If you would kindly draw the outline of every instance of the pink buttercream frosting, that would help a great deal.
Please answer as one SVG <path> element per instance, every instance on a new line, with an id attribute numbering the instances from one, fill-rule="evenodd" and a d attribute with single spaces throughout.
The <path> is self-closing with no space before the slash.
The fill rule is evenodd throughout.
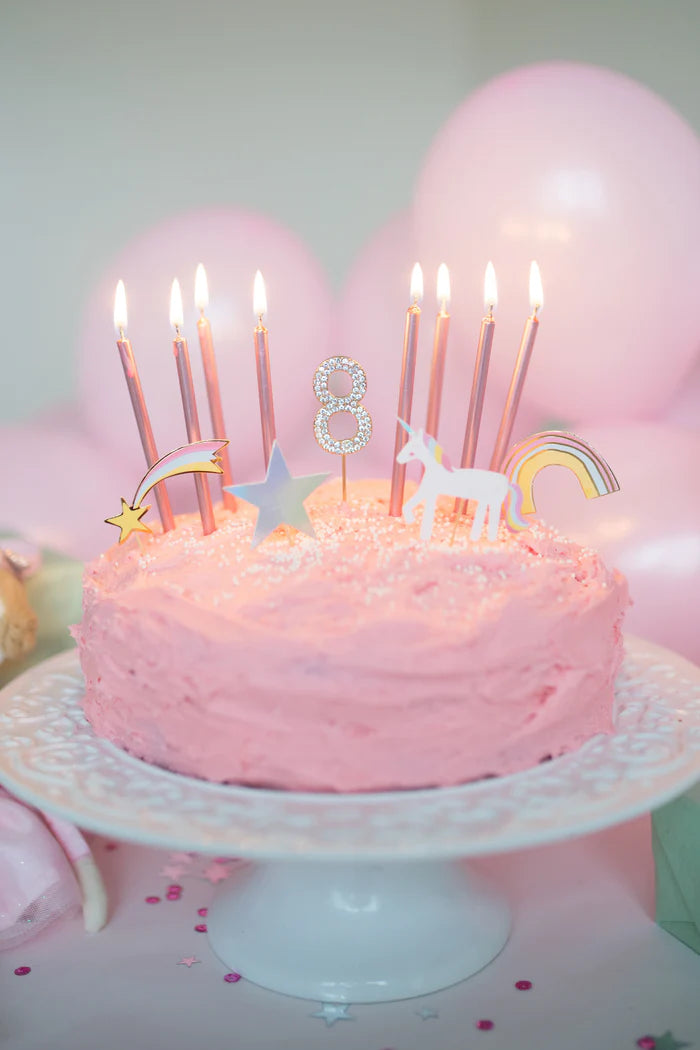
<path id="1" fill-rule="evenodd" d="M 85 568 L 83 620 L 75 631 L 86 681 L 85 712 L 97 732 L 141 758 L 179 772 L 215 780 L 299 790 L 365 791 L 455 784 L 483 776 L 507 774 L 561 753 L 611 728 L 613 680 L 622 656 L 621 623 L 628 600 L 624 577 L 607 569 L 596 553 L 568 541 L 540 522 L 516 535 L 501 528 L 497 542 L 470 543 L 468 521 L 451 541 L 450 502 L 437 512 L 432 542 L 421 542 L 417 527 L 387 515 L 388 487 L 383 481 L 351 485 L 349 505 L 339 506 L 337 484 L 327 484 L 306 502 L 318 539 L 280 530 L 253 551 L 251 547 L 255 510 L 244 505 L 236 515 L 217 509 L 217 532 L 203 538 L 198 515 L 181 517 L 176 531 L 113 547 Z"/>

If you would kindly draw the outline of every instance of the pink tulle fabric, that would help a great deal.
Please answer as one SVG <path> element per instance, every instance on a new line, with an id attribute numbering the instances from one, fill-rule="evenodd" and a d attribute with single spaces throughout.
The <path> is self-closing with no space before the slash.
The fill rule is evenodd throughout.
<path id="1" fill-rule="evenodd" d="M 39 814 L 12 797 L 0 787 L 0 950 L 13 947 L 35 935 L 55 920 L 80 909 L 80 892 L 70 863 L 63 849 Z"/>

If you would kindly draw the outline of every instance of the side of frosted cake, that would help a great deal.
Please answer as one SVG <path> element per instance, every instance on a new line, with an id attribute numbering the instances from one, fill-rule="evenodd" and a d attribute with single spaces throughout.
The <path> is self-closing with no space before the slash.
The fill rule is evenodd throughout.
<path id="1" fill-rule="evenodd" d="M 196 515 L 180 518 L 177 531 L 112 548 L 85 568 L 83 620 L 75 632 L 86 682 L 85 711 L 96 732 L 141 758 L 176 771 L 218 781 L 297 790 L 370 791 L 449 785 L 519 770 L 572 749 L 611 726 L 614 678 L 622 658 L 621 625 L 628 599 L 625 578 L 607 569 L 594 551 L 581 548 L 540 523 L 514 535 L 501 526 L 498 542 L 470 544 L 466 525 L 451 544 L 450 513 L 438 511 L 432 543 L 421 543 L 416 530 L 387 515 L 387 484 L 370 482 L 352 486 L 348 507 L 339 508 L 336 487 L 326 485 L 306 503 L 319 539 L 280 532 L 252 551 L 253 509 L 217 513 L 218 531 L 204 538 Z"/>

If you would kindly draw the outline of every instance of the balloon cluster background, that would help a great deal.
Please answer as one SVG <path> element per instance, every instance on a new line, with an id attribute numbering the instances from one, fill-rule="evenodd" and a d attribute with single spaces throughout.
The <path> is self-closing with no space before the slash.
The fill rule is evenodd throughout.
<path id="1" fill-rule="evenodd" d="M 574 431 L 604 454 L 621 482 L 615 499 L 582 501 L 575 480 L 564 471 L 546 471 L 537 488 L 538 513 L 569 536 L 597 548 L 628 576 L 633 602 L 628 629 L 700 660 L 700 299 L 700 140 L 678 114 L 649 90 L 622 75 L 585 65 L 547 62 L 499 76 L 466 99 L 438 133 L 418 174 L 412 206 L 388 220 L 367 245 L 336 295 L 304 242 L 269 218 L 232 207 L 185 213 L 144 233 L 120 253 L 89 294 L 80 335 L 80 391 L 76 406 L 0 430 L 4 455 L 0 478 L 5 497 L 1 524 L 78 557 L 91 557 L 113 540 L 103 519 L 118 490 L 128 491 L 144 463 L 111 330 L 112 294 L 120 276 L 126 284 L 140 372 L 159 449 L 175 448 L 185 441 L 177 377 L 170 358 L 167 294 L 173 275 L 180 274 L 185 295 L 185 333 L 196 343 L 196 312 L 188 287 L 198 262 L 205 262 L 210 282 L 210 307 L 226 420 L 237 436 L 236 481 L 258 479 L 263 473 L 252 331 L 251 276 L 262 268 L 269 291 L 272 366 L 278 434 L 295 471 L 328 469 L 328 458 L 313 439 L 312 424 L 318 407 L 311 381 L 320 360 L 337 354 L 360 359 L 369 376 L 365 406 L 372 416 L 374 436 L 352 465 L 357 476 L 390 476 L 407 275 L 418 258 L 426 275 L 426 308 L 439 262 L 447 262 L 452 280 L 452 319 L 439 438 L 456 459 L 461 448 L 479 325 L 484 265 L 492 258 L 498 278 L 499 307 L 477 464 L 484 465 L 493 444 L 527 306 L 527 272 L 530 258 L 539 260 L 547 303 L 512 441 L 552 425 Z M 433 331 L 428 323 L 421 332 L 412 422 L 424 425 Z M 193 509 L 192 485 L 172 487 L 174 509 Z M 198 353 L 192 357 L 206 436 L 206 402 Z"/>

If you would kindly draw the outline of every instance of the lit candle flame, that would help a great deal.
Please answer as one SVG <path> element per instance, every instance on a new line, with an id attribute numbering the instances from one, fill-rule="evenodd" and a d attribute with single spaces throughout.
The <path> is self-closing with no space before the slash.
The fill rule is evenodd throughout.
<path id="1" fill-rule="evenodd" d="M 267 311 L 267 301 L 265 283 L 261 271 L 257 270 L 255 275 L 253 297 L 254 313 L 260 320 Z"/>
<path id="2" fill-rule="evenodd" d="M 445 263 L 441 263 L 438 269 L 437 278 L 437 294 L 438 304 L 442 312 L 447 312 L 450 304 L 451 294 L 451 289 L 449 271 Z"/>
<path id="3" fill-rule="evenodd" d="M 484 296 L 485 308 L 490 316 L 498 301 L 496 277 L 493 263 L 489 261 L 486 267 L 484 281 Z"/>
<path id="4" fill-rule="evenodd" d="M 170 303 L 170 324 L 178 331 L 184 324 L 182 297 L 179 282 L 176 277 L 172 283 Z"/>
<path id="5" fill-rule="evenodd" d="M 209 295 L 207 277 L 204 266 L 200 263 L 197 267 L 195 277 L 195 291 L 194 295 L 196 308 L 203 314 L 209 305 Z"/>
<path id="6" fill-rule="evenodd" d="M 422 300 L 424 288 L 423 279 L 423 272 L 419 263 L 415 263 L 411 274 L 410 289 L 410 296 L 414 304 L 418 304 Z"/>
<path id="7" fill-rule="evenodd" d="M 121 336 L 127 328 L 127 308 L 124 282 L 120 279 L 117 284 L 115 293 L 114 308 L 114 327 Z"/>
<path id="8" fill-rule="evenodd" d="M 533 260 L 530 267 L 529 288 L 530 306 L 535 314 L 543 305 L 543 290 L 540 272 L 537 262 Z"/>

